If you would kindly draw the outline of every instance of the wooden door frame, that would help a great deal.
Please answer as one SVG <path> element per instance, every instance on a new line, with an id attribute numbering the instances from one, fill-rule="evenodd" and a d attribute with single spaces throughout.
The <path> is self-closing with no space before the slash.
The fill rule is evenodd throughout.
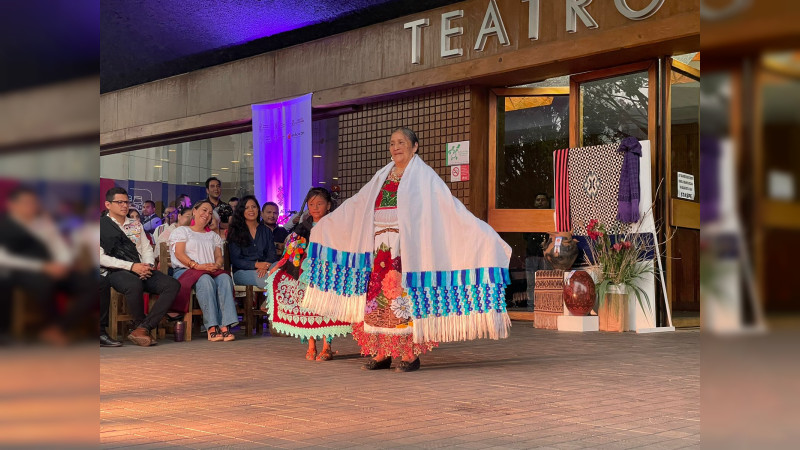
<path id="1" fill-rule="evenodd" d="M 673 198 L 672 179 L 672 139 L 671 131 L 672 125 L 671 106 L 671 75 L 673 70 L 700 82 L 700 70 L 696 69 L 670 57 L 666 57 L 663 71 L 664 93 L 663 148 L 664 156 L 664 198 L 666 199 L 665 226 L 666 281 L 670 311 L 674 313 L 675 287 L 671 277 L 678 263 L 675 258 L 675 252 L 672 242 L 670 229 L 679 227 L 700 230 L 700 203 Z M 701 322 L 699 318 L 683 318 L 683 324 L 677 326 L 700 326 Z M 699 188 L 699 173 L 698 175 L 696 188 Z M 673 324 L 676 319 L 673 314 Z M 699 313 L 702 314 L 702 306 Z"/>
<path id="2" fill-rule="evenodd" d="M 570 91 L 568 87 L 547 87 L 545 88 L 499 88 L 491 89 L 489 93 L 489 136 L 488 213 L 487 222 L 498 232 L 545 232 L 555 230 L 554 209 L 500 209 L 496 208 L 497 156 L 497 97 L 516 96 L 546 96 L 569 95 Z"/>
<path id="3" fill-rule="evenodd" d="M 668 210 L 669 226 L 695 229 L 700 230 L 700 203 L 684 200 L 674 198 L 671 181 L 672 169 L 671 126 L 672 122 L 671 111 L 671 80 L 670 76 L 673 70 L 700 82 L 700 70 L 694 68 L 669 57 L 665 61 L 665 72 L 664 81 L 665 85 L 664 132 L 665 140 L 664 144 L 665 160 L 665 197 L 668 202 Z M 699 188 L 699 175 L 697 181 Z"/>

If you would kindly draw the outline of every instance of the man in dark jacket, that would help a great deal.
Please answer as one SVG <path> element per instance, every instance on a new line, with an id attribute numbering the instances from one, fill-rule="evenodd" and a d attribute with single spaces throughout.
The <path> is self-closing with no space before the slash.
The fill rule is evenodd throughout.
<path id="1" fill-rule="evenodd" d="M 180 288 L 180 282 L 154 269 L 154 254 L 141 224 L 126 217 L 129 201 L 127 192 L 123 188 L 115 187 L 107 191 L 105 205 L 109 213 L 101 218 L 100 243 L 100 259 L 101 273 L 112 287 L 124 295 L 129 310 L 134 317 L 136 327 L 128 336 L 129 340 L 141 346 L 150 346 L 156 342 L 150 336 L 150 332 L 166 314 L 173 302 Z M 144 292 L 160 295 L 158 301 L 150 305 L 149 314 L 144 314 Z"/>

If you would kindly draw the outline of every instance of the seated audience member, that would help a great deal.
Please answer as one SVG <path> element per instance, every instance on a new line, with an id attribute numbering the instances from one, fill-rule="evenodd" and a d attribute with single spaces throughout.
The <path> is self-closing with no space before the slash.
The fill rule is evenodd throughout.
<path id="1" fill-rule="evenodd" d="M 166 243 L 168 248 L 169 238 L 173 230 L 181 226 L 190 226 L 192 221 L 192 208 L 186 207 L 181 207 L 180 213 L 177 217 L 177 223 L 172 224 L 159 234 L 156 242 L 155 251 L 155 255 L 157 262 L 157 267 L 160 267 L 161 262 L 160 260 L 161 244 Z M 173 270 L 171 266 L 168 269 L 168 273 L 171 277 Z"/>
<path id="2" fill-rule="evenodd" d="M 277 224 L 279 209 L 277 204 L 273 202 L 267 202 L 263 205 L 262 210 L 261 217 L 264 224 L 272 233 L 274 242 L 276 246 L 276 253 L 282 254 L 284 247 L 284 242 L 290 233 L 287 230 Z"/>
<path id="3" fill-rule="evenodd" d="M 17 187 L 11 191 L 8 197 L 8 211 L 0 220 L 0 307 L 0 336 L 9 333 L 13 293 L 18 289 L 39 306 L 39 314 L 43 317 L 44 327 L 38 336 L 43 342 L 59 345 L 68 344 L 67 331 L 88 313 L 77 307 L 80 301 L 93 294 L 94 280 L 91 275 L 73 270 L 73 254 L 54 222 L 43 215 L 37 193 L 28 187 Z M 66 314 L 59 314 L 57 299 L 59 293 L 71 295 L 70 304 Z"/>
<path id="4" fill-rule="evenodd" d="M 174 308 L 185 311 L 189 304 L 192 287 L 194 287 L 199 304 L 203 312 L 203 321 L 210 341 L 231 341 L 235 339 L 230 329 L 239 323 L 233 293 L 233 283 L 229 274 L 223 270 L 223 252 L 224 242 L 217 233 L 206 228 L 213 218 L 213 206 L 206 199 L 194 204 L 193 225 L 177 227 L 170 235 L 170 245 L 171 261 L 174 271 L 174 277 L 180 282 L 181 288 Z"/>
<path id="5" fill-rule="evenodd" d="M 127 336 L 130 341 L 141 346 L 150 346 L 157 342 L 150 337 L 150 332 L 167 313 L 179 290 L 180 284 L 171 278 L 154 269 L 154 255 L 141 224 L 124 216 L 128 206 L 127 192 L 123 188 L 115 187 L 107 191 L 105 205 L 109 212 L 101 219 L 100 242 L 100 258 L 101 274 L 106 277 L 111 286 L 124 295 L 129 311 L 134 317 L 135 329 Z M 150 305 L 148 314 L 144 314 L 144 292 L 160 295 L 158 301 Z"/>
<path id="6" fill-rule="evenodd" d="M 260 221 L 260 206 L 255 196 L 248 195 L 243 197 L 232 218 L 227 237 L 234 282 L 239 285 L 250 285 L 262 288 L 266 287 L 266 280 L 269 267 L 278 259 L 271 230 Z"/>
<path id="7" fill-rule="evenodd" d="M 134 208 L 129 208 L 126 217 L 132 219 L 133 221 L 141 223 L 141 215 L 138 210 Z"/>
<path id="8" fill-rule="evenodd" d="M 179 210 L 184 207 L 186 207 L 191 208 L 192 204 L 191 200 L 187 194 L 180 194 L 173 205 Z"/>
<path id="9" fill-rule="evenodd" d="M 162 224 L 155 229 L 153 233 L 153 240 L 157 243 L 159 240 L 159 236 L 165 229 L 169 227 L 173 229 L 175 228 L 175 223 L 177 222 L 178 210 L 173 206 L 169 206 L 164 209 L 163 220 Z"/>
<path id="10" fill-rule="evenodd" d="M 177 222 L 165 227 L 161 233 L 159 233 L 156 243 L 157 250 L 162 242 L 167 243 L 169 242 L 169 237 L 172 231 L 181 226 L 190 226 L 192 219 L 192 208 L 188 207 L 182 207 L 177 215 Z"/>
<path id="11" fill-rule="evenodd" d="M 143 228 L 148 235 L 152 237 L 157 227 L 162 224 L 162 219 L 156 214 L 155 207 L 155 203 L 151 200 L 146 200 L 143 205 L 142 215 L 141 220 Z"/>

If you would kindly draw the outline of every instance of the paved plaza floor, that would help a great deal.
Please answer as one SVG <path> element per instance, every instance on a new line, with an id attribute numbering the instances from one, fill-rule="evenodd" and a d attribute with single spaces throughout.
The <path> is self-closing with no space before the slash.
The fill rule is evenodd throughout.
<path id="1" fill-rule="evenodd" d="M 644 448 L 671 449 L 700 446 L 700 332 L 695 330 L 639 335 L 632 333 L 570 333 L 533 329 L 530 322 L 514 322 L 509 340 L 443 344 L 423 358 L 419 372 L 364 371 L 356 343 L 349 337 L 334 340 L 337 358 L 328 362 L 306 362 L 304 345 L 294 338 L 264 336 L 212 343 L 197 335 L 192 342 L 173 343 L 170 334 L 155 347 L 143 348 L 126 343 L 125 347 L 100 349 L 100 426 L 102 447 L 167 448 L 401 448 Z"/>

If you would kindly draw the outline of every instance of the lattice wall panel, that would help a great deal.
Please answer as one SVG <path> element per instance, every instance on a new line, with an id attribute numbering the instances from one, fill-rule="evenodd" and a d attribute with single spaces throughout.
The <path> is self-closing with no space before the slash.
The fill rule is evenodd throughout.
<path id="1" fill-rule="evenodd" d="M 446 183 L 453 194 L 469 207 L 469 182 L 450 182 L 450 170 L 445 164 L 445 143 L 469 140 L 470 93 L 468 87 L 457 87 L 406 98 L 368 104 L 360 111 L 339 116 L 339 183 L 342 189 L 342 200 L 350 197 L 363 187 L 379 169 L 390 162 L 389 143 L 392 131 L 398 127 L 405 126 L 415 131 L 420 141 L 419 154 L 426 163 L 435 170 Z"/>

